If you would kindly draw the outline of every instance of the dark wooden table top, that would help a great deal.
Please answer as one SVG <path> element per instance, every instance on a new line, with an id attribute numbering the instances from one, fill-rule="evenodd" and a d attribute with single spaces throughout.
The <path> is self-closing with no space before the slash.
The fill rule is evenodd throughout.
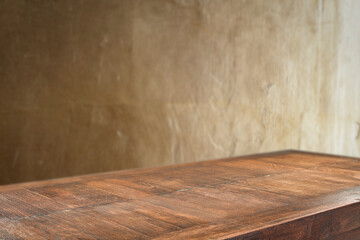
<path id="1" fill-rule="evenodd" d="M 292 239 L 342 239 L 351 240 L 360 239 L 360 159 L 291 151 L 249 156 L 148 169 L 122 171 L 45 181 L 4 186 L 0 186 L 0 239 L 249 239 Z"/>

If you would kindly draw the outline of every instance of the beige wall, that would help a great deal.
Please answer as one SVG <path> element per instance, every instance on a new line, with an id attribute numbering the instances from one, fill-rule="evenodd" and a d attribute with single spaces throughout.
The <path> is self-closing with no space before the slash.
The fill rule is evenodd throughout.
<path id="1" fill-rule="evenodd" d="M 0 0 L 0 184 L 136 167 L 146 167 L 202 160 L 290 148 L 356 156 L 360 157 L 360 82 L 359 78 L 360 60 L 360 0 L 330 0 L 144 0 L 39 0 Z"/>

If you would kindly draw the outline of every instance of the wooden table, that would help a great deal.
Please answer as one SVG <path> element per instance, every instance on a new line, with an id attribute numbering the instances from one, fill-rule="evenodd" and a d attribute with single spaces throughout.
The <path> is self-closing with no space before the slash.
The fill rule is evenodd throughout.
<path id="1" fill-rule="evenodd" d="M 148 169 L 121 171 L 46 181 L 4 186 L 0 187 L 0 239 L 248 239 L 274 239 L 294 240 L 299 239 L 360 240 L 360 159 L 291 151 L 273 153 L 225 159 Z"/>

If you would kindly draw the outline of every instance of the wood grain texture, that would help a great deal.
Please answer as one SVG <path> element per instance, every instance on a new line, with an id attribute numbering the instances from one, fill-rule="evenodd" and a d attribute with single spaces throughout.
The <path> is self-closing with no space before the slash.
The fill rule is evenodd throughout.
<path id="1" fill-rule="evenodd" d="M 0 239 L 227 239 L 250 240 L 261 239 L 292 240 L 309 239 L 340 240 L 360 239 L 360 159 L 293 151 L 285 151 L 274 153 L 231 158 L 157 168 L 122 171 L 37 182 L 4 186 L 0 187 Z"/>

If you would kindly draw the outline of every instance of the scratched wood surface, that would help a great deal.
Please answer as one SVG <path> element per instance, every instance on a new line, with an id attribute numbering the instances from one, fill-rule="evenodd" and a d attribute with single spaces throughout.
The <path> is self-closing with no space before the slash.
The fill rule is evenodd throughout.
<path id="1" fill-rule="evenodd" d="M 258 239 L 293 239 L 360 240 L 360 159 L 291 151 L 273 153 L 216 160 L 157 168 L 122 171 L 6 186 L 0 186 L 0 239 L 239 239 L 243 240 Z"/>

